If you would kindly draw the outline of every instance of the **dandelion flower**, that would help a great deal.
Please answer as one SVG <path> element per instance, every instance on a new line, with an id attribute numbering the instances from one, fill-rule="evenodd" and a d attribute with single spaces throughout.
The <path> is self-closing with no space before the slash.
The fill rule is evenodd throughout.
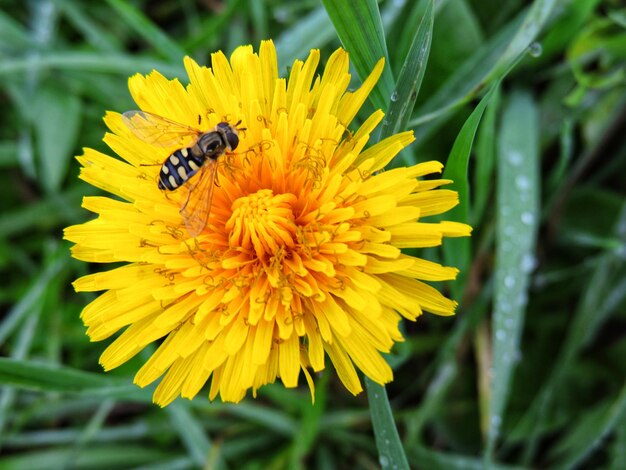
<path id="1" fill-rule="evenodd" d="M 98 218 L 64 230 L 75 258 L 91 263 L 122 263 L 114 269 L 85 276 L 74 282 L 76 291 L 105 291 L 81 312 L 91 341 L 101 341 L 125 329 L 103 352 L 100 361 L 106 371 L 120 366 L 155 341 L 159 346 L 134 377 L 141 388 L 161 378 L 153 397 L 163 407 L 179 396 L 192 398 L 210 381 L 209 398 L 233 402 L 279 378 L 286 387 L 297 387 L 301 371 L 314 394 L 312 375 L 331 363 L 344 386 L 354 395 L 363 390 L 356 369 L 381 385 L 392 380 L 392 371 L 382 355 L 403 338 L 398 328 L 401 317 L 414 321 L 423 311 L 441 315 L 453 315 L 455 303 L 424 282 L 454 279 L 458 270 L 402 253 L 402 248 L 437 247 L 444 237 L 468 236 L 472 228 L 460 223 L 422 219 L 451 209 L 459 200 L 456 192 L 439 188 L 450 180 L 418 178 L 441 171 L 441 163 L 429 162 L 382 172 L 383 168 L 413 140 L 412 132 L 402 132 L 365 149 L 371 133 L 384 116 L 380 110 L 373 113 L 352 133 L 348 128 L 382 72 L 382 59 L 357 91 L 346 91 L 350 81 L 348 54 L 340 48 L 331 55 L 321 77 L 315 74 L 321 54 L 313 49 L 305 61 L 295 60 L 287 78 L 279 78 L 275 46 L 267 40 L 256 54 L 250 46 L 238 47 L 229 60 L 220 51 L 212 55 L 211 68 L 201 67 L 188 57 L 183 61 L 190 80 L 187 87 L 154 71 L 146 76 L 136 75 L 129 79 L 130 92 L 141 110 L 190 127 L 209 129 L 221 122 L 240 123 L 239 146 L 218 159 L 212 203 L 206 226 L 193 238 L 188 232 L 180 212 L 184 191 L 161 191 L 157 185 L 160 164 L 181 146 L 154 146 L 135 136 L 118 113 L 109 112 L 104 119 L 110 131 L 103 140 L 122 160 L 88 149 L 78 159 L 82 166 L 81 179 L 117 197 L 84 197 L 83 206 Z"/>

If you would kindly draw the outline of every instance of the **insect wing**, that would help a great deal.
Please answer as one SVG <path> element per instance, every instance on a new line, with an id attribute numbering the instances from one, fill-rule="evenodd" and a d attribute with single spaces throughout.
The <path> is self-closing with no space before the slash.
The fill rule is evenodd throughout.
<path id="1" fill-rule="evenodd" d="M 128 128 L 140 139 L 145 142 L 156 146 L 167 147 L 175 147 L 182 148 L 190 146 L 203 132 L 185 125 L 151 113 L 135 110 L 124 112 L 122 116 L 123 121 Z"/>
<path id="2" fill-rule="evenodd" d="M 182 199 L 180 212 L 183 218 L 186 227 L 190 236 L 195 237 L 200 234 L 205 227 L 207 223 L 211 208 L 215 180 L 218 165 L 216 161 L 212 159 L 208 159 L 201 169 L 199 173 L 184 185 L 181 189 L 188 192 Z"/>

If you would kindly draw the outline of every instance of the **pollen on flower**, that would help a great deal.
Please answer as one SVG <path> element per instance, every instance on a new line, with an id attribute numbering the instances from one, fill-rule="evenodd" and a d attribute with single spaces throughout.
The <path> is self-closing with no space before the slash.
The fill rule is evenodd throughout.
<path id="1" fill-rule="evenodd" d="M 340 49 L 332 54 L 321 77 L 315 75 L 320 52 L 313 50 L 305 61 L 295 61 L 287 78 L 279 77 L 274 44 L 265 40 L 256 54 L 249 45 L 237 48 L 229 60 L 220 52 L 212 54 L 212 68 L 201 67 L 187 57 L 184 62 L 191 82 L 186 87 L 155 72 L 129 79 L 131 93 L 141 111 L 132 116 L 163 116 L 173 123 L 160 129 L 145 129 L 172 146 L 154 146 L 130 130 L 120 114 L 108 113 L 105 120 L 110 129 L 104 140 L 122 160 L 88 149 L 80 158 L 82 179 L 118 197 L 85 197 L 83 205 L 98 218 L 66 229 L 65 237 L 75 243 L 72 255 L 87 262 L 126 263 L 115 269 L 82 277 L 73 283 L 77 291 L 105 291 L 81 312 L 91 340 L 103 340 L 123 330 L 102 355 L 101 362 L 106 371 L 121 365 L 151 343 L 158 342 L 158 348 L 134 378 L 141 387 L 160 379 L 153 399 L 163 407 L 179 396 L 192 398 L 209 383 L 208 398 L 236 402 L 279 378 L 286 387 L 297 387 L 301 371 L 314 393 L 313 373 L 332 365 L 344 386 L 355 395 L 362 390 L 357 369 L 378 383 L 390 382 L 394 374 L 382 355 L 403 339 L 397 325 L 402 317 L 413 321 L 425 311 L 440 315 L 453 315 L 456 304 L 427 283 L 455 278 L 458 270 L 405 254 L 401 249 L 438 246 L 445 237 L 469 236 L 471 227 L 453 222 L 429 222 L 426 217 L 445 212 L 458 203 L 456 192 L 440 188 L 451 181 L 439 179 L 419 180 L 421 176 L 441 172 L 441 163 L 431 162 L 380 172 L 414 137 L 405 131 L 366 148 L 371 134 L 384 116 L 377 110 L 355 131 L 348 128 L 382 72 L 382 59 L 358 90 L 346 91 L 350 80 L 348 54 Z M 236 151 L 216 155 L 216 179 L 212 187 L 201 171 L 174 191 L 164 192 L 157 187 L 158 166 L 149 166 L 195 144 L 180 137 L 180 130 L 199 126 L 199 115 L 205 131 L 224 121 L 241 124 Z M 181 210 L 199 188 L 204 188 L 197 207 L 206 208 L 206 223 L 196 235 L 190 233 Z"/>

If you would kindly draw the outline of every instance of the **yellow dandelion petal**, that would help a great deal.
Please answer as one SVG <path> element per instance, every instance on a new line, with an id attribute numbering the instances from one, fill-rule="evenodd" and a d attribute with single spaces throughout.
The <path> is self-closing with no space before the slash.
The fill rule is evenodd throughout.
<path id="1" fill-rule="evenodd" d="M 399 152 L 413 141 L 413 132 L 403 132 L 368 147 L 370 136 L 383 118 L 382 110 L 372 113 L 353 133 L 347 128 L 371 92 L 385 65 L 381 59 L 358 90 L 350 91 L 349 56 L 342 48 L 331 55 L 323 72 L 317 72 L 321 54 L 316 50 L 291 66 L 288 79 L 279 77 L 276 51 L 271 41 L 263 41 L 257 54 L 250 45 L 237 48 L 229 59 L 221 52 L 212 53 L 210 69 L 186 57 L 183 62 L 190 81 L 185 85 L 155 72 L 129 78 L 129 88 L 139 111 L 106 114 L 105 122 L 110 131 L 103 140 L 120 159 L 87 148 L 79 159 L 82 179 L 115 197 L 85 197 L 83 207 L 96 215 L 92 221 L 66 228 L 64 237 L 73 242 L 72 256 L 86 262 L 123 263 L 114 269 L 84 276 L 73 283 L 76 291 L 101 292 L 80 314 L 92 341 L 103 340 L 123 330 L 99 359 L 106 371 L 119 366 L 155 341 L 159 345 L 134 378 L 141 388 L 159 380 L 153 400 L 163 407 L 180 396 L 193 399 L 205 387 L 209 398 L 235 402 L 278 379 L 288 388 L 307 383 L 313 395 L 315 378 L 310 372 L 319 372 L 331 363 L 347 390 L 356 395 L 362 390 L 358 370 L 380 384 L 393 380 L 393 372 L 382 355 L 403 339 L 398 326 L 402 317 L 414 320 L 425 311 L 440 315 L 453 315 L 456 304 L 425 282 L 454 279 L 458 270 L 402 253 L 402 249 L 438 246 L 445 237 L 469 236 L 472 228 L 462 223 L 424 219 L 447 211 L 459 202 L 457 192 L 440 188 L 451 181 L 421 177 L 441 173 L 442 164 L 431 162 L 380 172 Z"/>

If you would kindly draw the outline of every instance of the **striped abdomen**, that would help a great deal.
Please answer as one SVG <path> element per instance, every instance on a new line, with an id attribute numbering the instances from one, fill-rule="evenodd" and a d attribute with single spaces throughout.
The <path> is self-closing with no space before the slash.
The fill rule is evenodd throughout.
<path id="1" fill-rule="evenodd" d="M 199 170 L 206 161 L 205 155 L 195 155 L 192 147 L 177 150 L 165 160 L 161 168 L 158 185 L 159 189 L 175 190 L 183 184 Z"/>

